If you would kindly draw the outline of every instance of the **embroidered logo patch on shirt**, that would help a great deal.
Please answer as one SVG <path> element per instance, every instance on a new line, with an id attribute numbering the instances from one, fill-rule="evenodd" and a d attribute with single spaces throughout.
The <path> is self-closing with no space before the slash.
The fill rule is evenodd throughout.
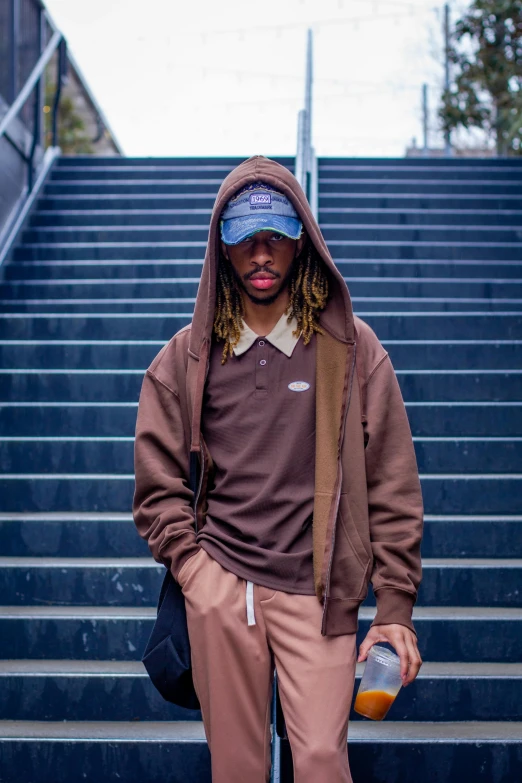
<path id="1" fill-rule="evenodd" d="M 302 381 L 297 381 L 289 384 L 288 383 L 288 388 L 292 391 L 299 392 L 303 392 L 309 389 L 310 388 L 310 384 L 306 382 Z"/>

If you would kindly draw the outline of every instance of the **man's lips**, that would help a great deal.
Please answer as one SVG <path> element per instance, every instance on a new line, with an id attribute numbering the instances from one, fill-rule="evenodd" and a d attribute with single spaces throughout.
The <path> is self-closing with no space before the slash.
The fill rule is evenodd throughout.
<path id="1" fill-rule="evenodd" d="M 250 281 L 255 288 L 259 290 L 265 290 L 270 288 L 275 283 L 276 277 L 272 276 L 255 276 L 250 279 Z"/>

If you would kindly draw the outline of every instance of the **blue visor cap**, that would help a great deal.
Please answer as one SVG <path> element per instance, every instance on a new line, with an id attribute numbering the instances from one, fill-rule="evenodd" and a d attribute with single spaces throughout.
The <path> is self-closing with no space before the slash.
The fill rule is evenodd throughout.
<path id="1" fill-rule="evenodd" d="M 233 245 L 237 244 L 258 231 L 271 230 L 297 241 L 302 232 L 302 224 L 296 211 L 286 196 L 269 185 L 262 183 L 254 183 L 243 189 L 230 200 L 225 207 L 221 216 L 221 238 L 226 245 Z"/>

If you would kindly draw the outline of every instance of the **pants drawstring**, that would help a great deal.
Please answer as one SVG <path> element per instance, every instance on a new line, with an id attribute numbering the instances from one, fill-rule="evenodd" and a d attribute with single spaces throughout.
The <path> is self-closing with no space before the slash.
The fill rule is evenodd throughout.
<path id="1" fill-rule="evenodd" d="M 247 622 L 248 626 L 252 626 L 256 624 L 254 608 L 253 582 L 247 580 L 246 587 L 246 600 L 247 618 Z"/>

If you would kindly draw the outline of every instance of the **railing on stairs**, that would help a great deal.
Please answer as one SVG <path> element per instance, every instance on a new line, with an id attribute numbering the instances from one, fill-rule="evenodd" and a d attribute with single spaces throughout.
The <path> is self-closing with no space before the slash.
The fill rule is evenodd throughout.
<path id="1" fill-rule="evenodd" d="M 0 267 L 4 261 L 41 184 L 55 159 L 60 154 L 59 141 L 60 119 L 59 110 L 63 89 L 71 73 L 94 117 L 97 136 L 91 140 L 93 144 L 99 141 L 104 133 L 109 137 L 113 151 L 122 154 L 101 110 L 94 99 L 77 65 L 69 51 L 65 37 L 56 26 L 41 0 L 9 0 L 7 14 L 1 19 L 0 32 L 10 43 L 5 49 L 0 77 L 0 108 L 5 107 L 4 98 L 11 103 L 0 120 L 0 143 L 7 143 L 25 167 L 25 187 L 21 179 L 17 197 L 9 202 L 9 214 L 0 216 Z M 51 112 L 50 132 L 47 139 L 47 150 L 44 155 L 44 122 L 45 83 L 48 66 L 53 64 L 56 59 L 56 81 L 52 106 L 45 106 L 45 111 Z M 18 82 L 31 69 L 20 90 Z"/>

